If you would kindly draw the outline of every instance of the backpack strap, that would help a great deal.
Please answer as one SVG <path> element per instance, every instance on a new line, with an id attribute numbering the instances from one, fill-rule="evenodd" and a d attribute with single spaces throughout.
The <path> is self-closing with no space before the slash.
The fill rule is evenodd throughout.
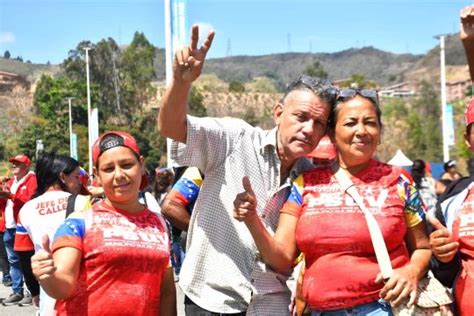
<path id="1" fill-rule="evenodd" d="M 67 204 L 66 213 L 65 218 L 67 218 L 73 211 L 74 213 L 75 207 L 75 203 L 77 196 L 77 194 L 72 194 L 68 197 Z"/>

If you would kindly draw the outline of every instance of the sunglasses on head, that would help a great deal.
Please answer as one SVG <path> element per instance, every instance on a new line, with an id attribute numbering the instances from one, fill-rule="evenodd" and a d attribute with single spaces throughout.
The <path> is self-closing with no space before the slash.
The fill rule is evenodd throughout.
<path id="1" fill-rule="evenodd" d="M 339 90 L 337 97 L 337 100 L 352 98 L 358 95 L 359 95 L 372 101 L 375 105 L 379 105 L 379 100 L 377 91 L 373 90 L 366 89 L 362 89 L 346 88 L 347 89 L 343 89 Z"/>
<path id="2" fill-rule="evenodd" d="M 286 90 L 285 95 L 294 90 L 298 86 L 304 85 L 311 90 L 328 98 L 332 103 L 336 98 L 338 93 L 336 87 L 332 86 L 331 82 L 325 79 L 318 78 L 305 75 L 303 75 L 294 81 L 288 86 Z"/>

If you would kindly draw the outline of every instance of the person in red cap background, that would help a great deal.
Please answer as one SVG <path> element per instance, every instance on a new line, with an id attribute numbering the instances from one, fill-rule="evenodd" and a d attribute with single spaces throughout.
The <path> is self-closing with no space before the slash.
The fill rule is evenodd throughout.
<path id="1" fill-rule="evenodd" d="M 436 218 L 430 221 L 436 231 L 430 234 L 430 245 L 435 258 L 432 269 L 436 277 L 447 286 L 454 288 L 456 310 L 459 315 L 474 315 L 474 259 L 474 179 L 472 176 L 460 179 L 450 185 L 439 199 L 439 207 L 436 213 Z M 472 81 L 474 81 L 474 4 L 462 9 L 460 16 L 461 20 L 461 39 L 465 49 Z M 466 107 L 465 116 L 466 129 L 464 135 L 467 148 L 474 153 L 474 99 L 471 94 L 471 98 Z"/>
<path id="2" fill-rule="evenodd" d="M 176 315 L 176 296 L 172 270 L 169 259 L 170 247 L 167 229 L 163 217 L 153 212 L 139 201 L 139 192 L 144 174 L 144 162 L 135 139 L 129 133 L 114 131 L 103 134 L 95 143 L 92 149 L 92 155 L 94 163 L 94 173 L 105 194 L 105 199 L 93 205 L 92 209 L 72 213 L 57 231 L 50 249 L 49 238 L 44 236 L 41 248 L 32 258 L 32 266 L 33 272 L 46 293 L 57 300 L 55 308 L 58 315 Z"/>
<path id="3" fill-rule="evenodd" d="M 3 237 L 10 267 L 10 275 L 12 279 L 12 287 L 13 293 L 1 303 L 4 305 L 11 305 L 18 304 L 23 298 L 23 275 L 21 269 L 20 262 L 18 254 L 14 250 L 14 244 L 17 220 L 20 209 L 26 202 L 30 200 L 37 187 L 35 174 L 28 170 L 31 162 L 27 155 L 20 154 L 8 160 L 12 163 L 12 173 L 14 177 L 9 180 L 4 187 L 0 189 L 0 202 L 4 202 L 5 207 L 2 210 L 2 222 L 1 226 L 5 226 L 5 232 Z"/>

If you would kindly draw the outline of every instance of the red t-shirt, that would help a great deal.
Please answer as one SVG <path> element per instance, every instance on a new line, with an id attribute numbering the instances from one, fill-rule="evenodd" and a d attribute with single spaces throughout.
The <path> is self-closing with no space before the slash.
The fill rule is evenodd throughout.
<path id="1" fill-rule="evenodd" d="M 453 236 L 455 240 L 459 242 L 459 249 L 461 260 L 461 272 L 459 273 L 454 286 L 455 298 L 457 309 L 460 315 L 474 315 L 474 231 L 474 187 L 472 187 L 469 192 L 453 224 Z"/>
<path id="2" fill-rule="evenodd" d="M 30 171 L 21 179 L 15 194 L 13 194 L 10 198 L 13 204 L 13 216 L 16 222 L 18 222 L 18 215 L 20 210 L 25 203 L 31 199 L 37 189 L 37 184 L 36 175 L 31 171 Z M 5 198 L 0 198 L 0 211 L 2 212 L 2 216 L 0 220 L 0 231 L 5 231 L 5 210 L 7 199 Z M 10 190 L 11 187 L 14 181 L 14 178 L 12 178 L 5 184 L 5 189 Z"/>
<path id="3" fill-rule="evenodd" d="M 63 247 L 73 247 L 82 251 L 82 258 L 77 289 L 67 300 L 57 300 L 56 309 L 59 315 L 159 315 L 161 281 L 165 270 L 170 266 L 169 255 L 169 241 L 165 223 L 162 217 L 146 209 L 138 214 L 130 214 L 126 212 L 112 207 L 103 202 L 99 202 L 93 206 L 93 210 L 71 214 L 63 225 L 57 231 L 52 247 L 53 252 Z"/>
<path id="4" fill-rule="evenodd" d="M 324 311 L 351 307 L 377 300 L 383 284 L 375 284 L 375 278 L 379 272 L 379 268 L 364 215 L 352 198 L 342 190 L 330 167 L 322 166 L 306 173 L 297 178 L 292 186 L 291 193 L 281 212 L 292 214 L 299 217 L 296 233 L 297 246 L 305 254 L 306 268 L 303 284 L 303 294 L 312 309 Z M 416 190 L 403 175 L 398 168 L 373 160 L 367 168 L 356 176 L 351 178 L 369 210 L 374 214 L 384 236 L 393 267 L 398 268 L 409 262 L 409 255 L 404 239 L 408 226 L 413 227 L 423 221 L 424 213 L 421 201 Z"/>

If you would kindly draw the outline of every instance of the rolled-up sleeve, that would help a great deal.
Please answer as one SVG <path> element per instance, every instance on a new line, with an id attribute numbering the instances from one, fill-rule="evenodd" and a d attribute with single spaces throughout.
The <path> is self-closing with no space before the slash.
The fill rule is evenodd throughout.
<path id="1" fill-rule="evenodd" d="M 238 143 L 247 126 L 252 127 L 240 119 L 226 118 L 211 118 L 209 117 L 199 118 L 187 115 L 187 136 L 186 145 L 175 141 L 172 142 L 171 153 L 171 158 L 180 165 L 187 166 L 196 166 L 206 174 L 206 171 L 212 170 L 218 165 L 224 163 L 226 158 L 238 145 Z"/>

